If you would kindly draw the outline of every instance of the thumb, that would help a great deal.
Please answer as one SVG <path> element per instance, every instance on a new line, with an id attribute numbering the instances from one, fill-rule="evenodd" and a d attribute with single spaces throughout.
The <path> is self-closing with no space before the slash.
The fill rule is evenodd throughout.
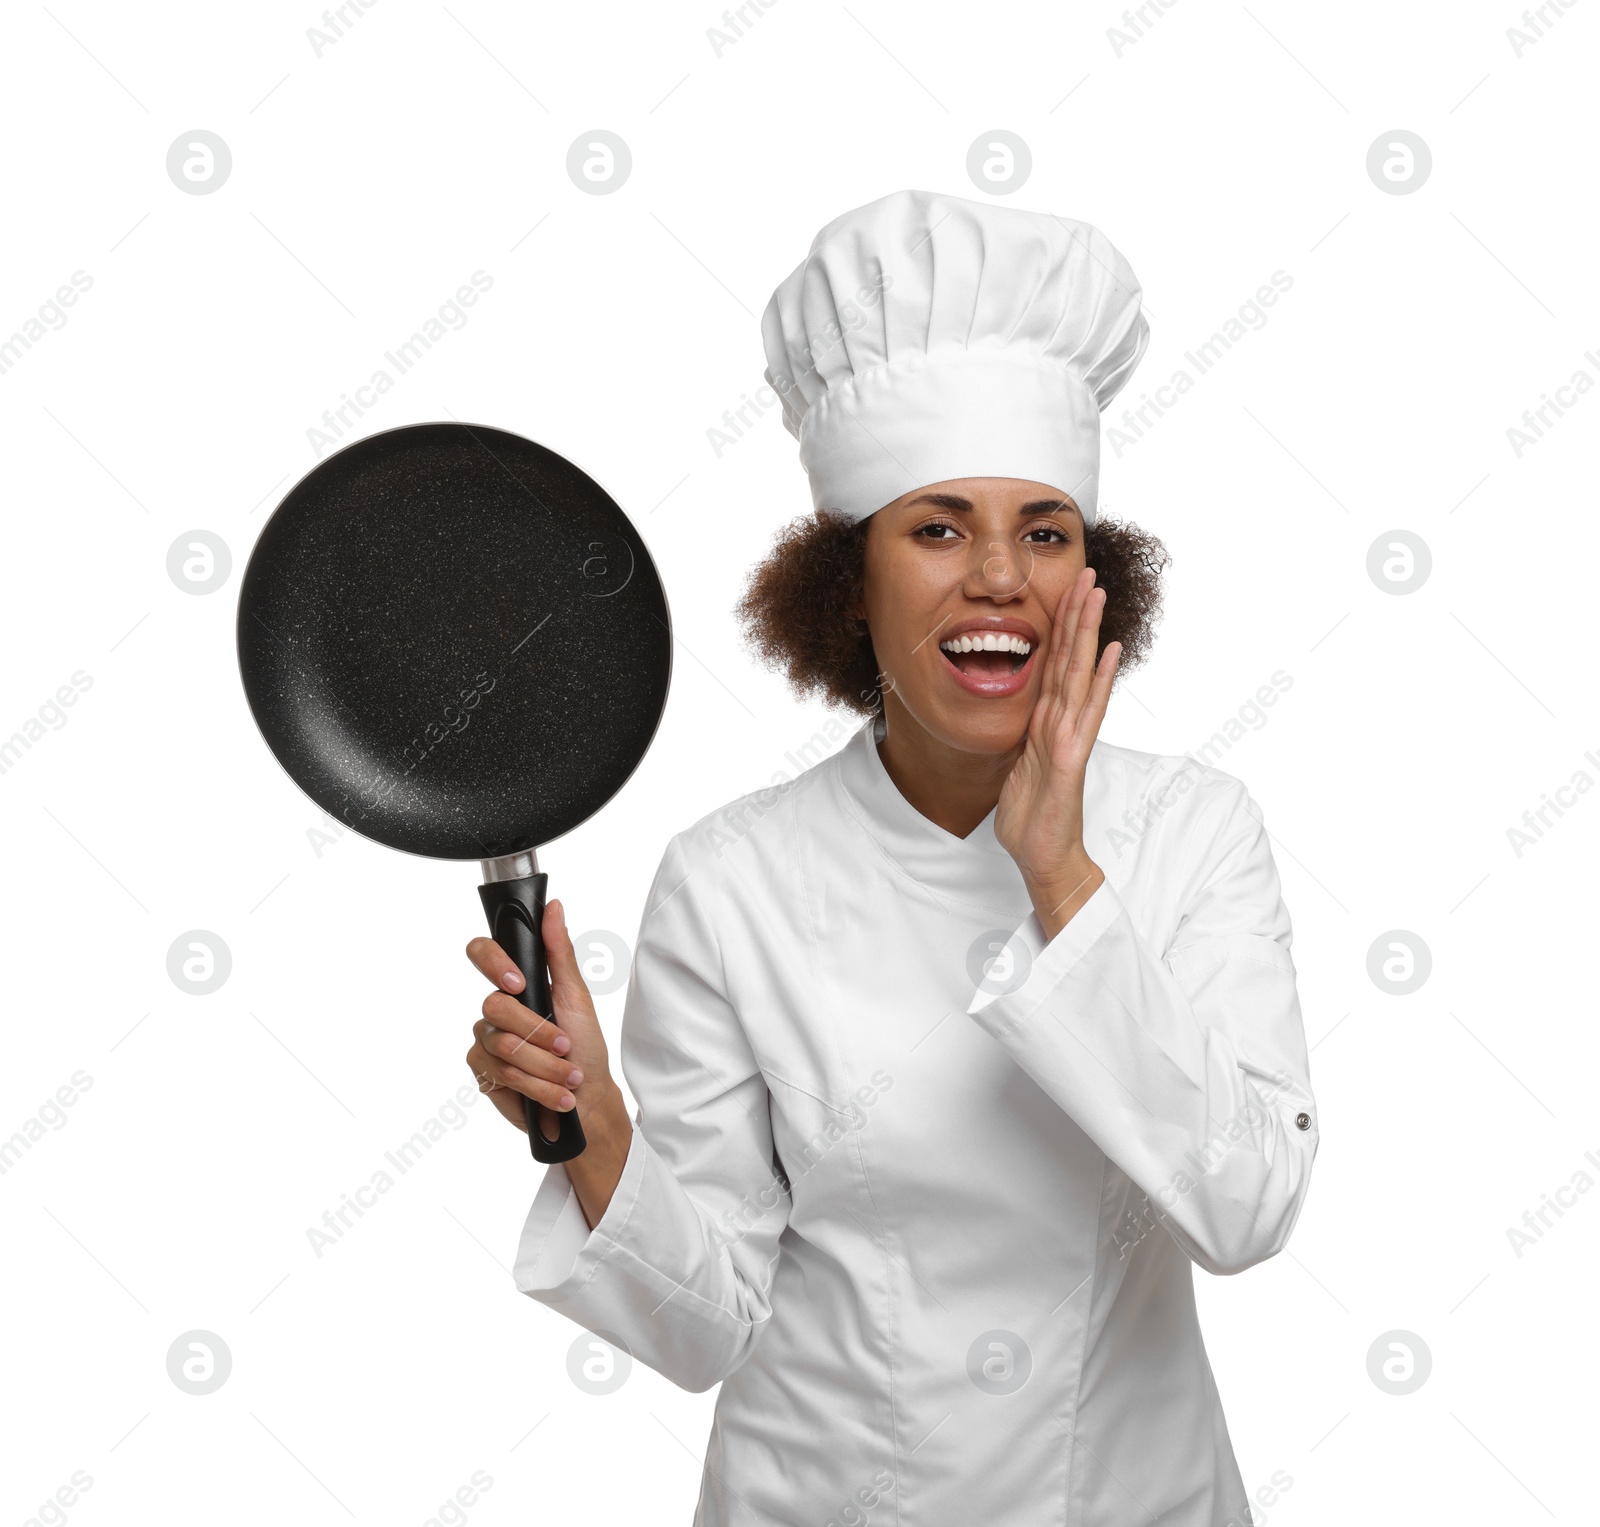
<path id="1" fill-rule="evenodd" d="M 593 1013 L 592 1001 L 577 960 L 575 948 L 565 921 L 563 906 L 559 900 L 553 900 L 546 906 L 543 925 L 546 959 L 550 974 L 553 1002 L 566 1013 L 576 1010 L 585 1013 Z M 560 1022 L 563 1014 L 558 1012 L 557 1017 Z"/>

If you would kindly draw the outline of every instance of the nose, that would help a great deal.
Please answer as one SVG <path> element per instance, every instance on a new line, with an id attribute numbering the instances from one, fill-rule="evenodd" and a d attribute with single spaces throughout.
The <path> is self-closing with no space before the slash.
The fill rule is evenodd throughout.
<path id="1" fill-rule="evenodd" d="M 1016 597 L 1025 589 L 1031 575 L 1031 554 L 1026 546 L 1003 538 L 986 538 L 978 535 L 972 540 L 966 583 L 969 597 L 1006 601 Z"/>

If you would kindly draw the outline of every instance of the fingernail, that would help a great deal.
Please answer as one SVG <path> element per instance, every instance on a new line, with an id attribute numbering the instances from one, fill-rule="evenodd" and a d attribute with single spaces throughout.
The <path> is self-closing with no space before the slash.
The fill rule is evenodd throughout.
<path id="1" fill-rule="evenodd" d="M 520 971 L 511 968 L 501 977 L 501 984 L 506 990 L 513 991 L 520 990 L 525 983 Z"/>
<path id="2" fill-rule="evenodd" d="M 574 1087 L 582 1083 L 584 1076 L 579 1068 L 574 1068 L 569 1072 L 568 1085 Z"/>
<path id="3" fill-rule="evenodd" d="M 558 1101 L 558 1108 L 564 1111 L 569 1110 L 574 1107 L 575 1101 L 571 1094 L 563 1092 Z"/>
<path id="4" fill-rule="evenodd" d="M 556 900 L 552 904 L 555 910 L 558 927 L 565 930 L 564 907 L 560 901 Z"/>
<path id="5" fill-rule="evenodd" d="M 565 1055 L 571 1049 L 571 1041 L 564 1035 L 558 1035 L 552 1040 L 552 1048 L 558 1055 Z"/>

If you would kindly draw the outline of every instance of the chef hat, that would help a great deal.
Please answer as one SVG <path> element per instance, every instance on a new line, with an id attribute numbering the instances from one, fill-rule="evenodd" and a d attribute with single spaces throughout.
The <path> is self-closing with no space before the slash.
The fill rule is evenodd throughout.
<path id="1" fill-rule="evenodd" d="M 1099 415 L 1127 382 L 1149 343 L 1139 284 L 1126 260 L 1096 228 L 1067 218 L 906 189 L 841 215 L 819 231 L 805 260 L 776 289 L 762 318 L 767 380 L 782 399 L 785 426 L 797 437 L 816 507 L 860 520 L 918 486 L 965 477 L 1008 477 L 1044 482 L 1070 495 L 1090 525 L 1098 505 Z"/>

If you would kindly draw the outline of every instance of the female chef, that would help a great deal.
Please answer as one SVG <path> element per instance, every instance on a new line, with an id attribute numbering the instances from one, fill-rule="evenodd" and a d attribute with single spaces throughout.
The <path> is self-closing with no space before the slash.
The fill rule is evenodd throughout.
<path id="1" fill-rule="evenodd" d="M 557 1028 L 515 1002 L 522 978 L 493 942 L 475 938 L 468 955 L 493 984 L 467 1062 L 508 1119 L 521 1124 L 520 1095 L 580 1114 L 589 1148 L 542 1178 L 516 1256 L 516 1286 L 693 1391 L 720 1384 L 696 1524 L 842 1524 L 1227 1527 L 1251 1516 L 1196 1317 L 1191 1268 L 1237 1274 L 1284 1248 L 1303 1205 L 1318 1136 L 1285 907 L 1260 811 L 1238 779 L 1187 758 L 1146 754 L 1097 740 L 1120 656 L 1146 639 L 1160 544 L 1128 527 L 1096 526 L 1100 414 L 1133 372 L 1149 340 L 1134 272 L 1098 230 L 1061 218 L 907 190 L 827 224 L 763 316 L 767 371 L 811 481 L 816 520 L 785 533 L 740 607 L 755 646 L 802 687 L 868 716 L 834 755 L 697 823 L 670 841 L 643 914 L 621 1034 L 621 1067 L 639 1110 L 630 1121 L 556 901 L 545 916 Z"/>

